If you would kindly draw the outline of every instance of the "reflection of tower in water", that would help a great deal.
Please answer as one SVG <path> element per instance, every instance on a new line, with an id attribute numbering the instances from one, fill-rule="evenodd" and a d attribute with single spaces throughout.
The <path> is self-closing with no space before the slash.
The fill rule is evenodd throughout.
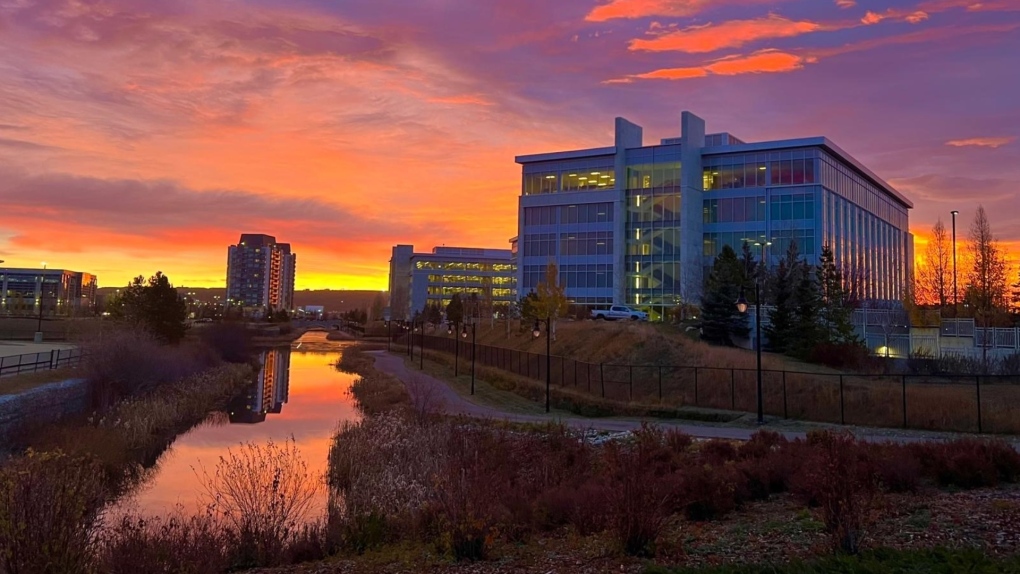
<path id="1" fill-rule="evenodd" d="M 229 405 L 229 419 L 231 423 L 253 424 L 263 422 L 269 413 L 276 414 L 281 413 L 283 404 L 287 402 L 289 393 L 290 348 L 265 350 L 260 357 L 261 368 L 253 384 L 243 393 L 232 400 Z"/>

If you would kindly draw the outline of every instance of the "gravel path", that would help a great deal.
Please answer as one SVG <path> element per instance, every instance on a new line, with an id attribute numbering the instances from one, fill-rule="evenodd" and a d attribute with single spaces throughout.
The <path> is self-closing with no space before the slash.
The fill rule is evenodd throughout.
<path id="1" fill-rule="evenodd" d="M 638 419 L 608 418 L 590 418 L 555 415 L 532 415 L 506 412 L 492 407 L 471 402 L 458 393 L 443 381 L 422 372 L 409 370 L 402 356 L 380 351 L 371 351 L 367 353 L 374 357 L 376 368 L 397 377 L 404 383 L 415 401 L 419 401 L 424 396 L 446 414 L 458 415 L 526 423 L 542 423 L 556 421 L 575 429 L 615 432 L 624 432 L 638 429 L 644 421 L 661 427 L 678 429 L 694 437 L 710 439 L 748 440 L 757 429 L 752 427 L 692 424 L 656 418 Z M 936 433 L 890 429 L 863 429 L 859 427 L 849 427 L 860 439 L 872 441 L 915 442 L 958 438 L 965 435 L 951 433 Z M 782 429 L 782 424 L 765 426 L 775 430 L 791 440 L 806 437 L 806 431 L 794 431 Z M 817 428 L 839 428 L 838 425 L 818 425 Z M 1020 442 L 1012 441 L 1013 446 L 1020 451 Z M 798 422 L 798 427 L 810 424 Z"/>

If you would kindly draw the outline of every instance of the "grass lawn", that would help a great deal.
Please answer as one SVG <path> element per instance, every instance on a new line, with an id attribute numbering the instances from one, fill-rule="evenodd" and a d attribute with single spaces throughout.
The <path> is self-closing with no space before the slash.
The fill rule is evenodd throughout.
<path id="1" fill-rule="evenodd" d="M 21 393 L 34 388 L 48 384 L 62 381 L 80 376 L 76 370 L 72 368 L 66 368 L 62 369 L 50 370 L 28 373 L 0 378 L 0 395 L 12 395 Z"/>

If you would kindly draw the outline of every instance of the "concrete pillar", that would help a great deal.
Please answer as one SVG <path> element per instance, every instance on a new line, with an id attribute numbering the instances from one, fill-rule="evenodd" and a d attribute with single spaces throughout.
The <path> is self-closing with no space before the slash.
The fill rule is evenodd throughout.
<path id="1" fill-rule="evenodd" d="M 627 185 L 627 149 L 643 147 L 643 131 L 641 127 L 619 116 L 615 120 L 615 144 L 616 150 L 615 165 L 616 192 L 614 230 L 613 302 L 617 304 L 629 304 L 633 302 L 626 299 L 627 287 L 626 281 L 627 273 L 626 264 L 627 226 L 628 202 L 626 193 Z"/>
<path id="2" fill-rule="evenodd" d="M 705 120 L 685 110 L 681 115 L 681 209 L 682 219 L 680 252 L 681 272 L 689 276 L 680 278 L 684 301 L 700 304 L 701 292 L 703 281 L 703 263 L 702 258 L 704 234 L 703 214 L 703 183 L 702 150 L 705 146 Z"/>

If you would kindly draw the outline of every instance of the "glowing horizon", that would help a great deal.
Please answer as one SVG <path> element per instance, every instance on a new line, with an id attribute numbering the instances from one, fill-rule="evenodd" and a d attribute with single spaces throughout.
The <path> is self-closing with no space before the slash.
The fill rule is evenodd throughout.
<path id="1" fill-rule="evenodd" d="M 516 232 L 520 173 L 514 155 L 612 145 L 614 116 L 623 116 L 645 127 L 645 143 L 679 135 L 679 113 L 687 109 L 706 119 L 710 132 L 729 131 L 749 142 L 826 135 L 915 202 L 910 228 L 922 239 L 940 215 L 948 227 L 950 209 L 959 209 L 958 246 L 978 204 L 984 204 L 994 231 L 1015 261 L 1020 253 L 1020 210 L 1015 209 L 1020 171 L 1020 77 L 1002 71 L 1016 68 L 1020 44 L 1020 5 L 1010 0 L 890 0 L 882 4 L 844 0 L 587 0 L 571 3 L 491 0 L 465 5 L 373 1 L 187 0 L 171 3 L 148 0 L 22 0 L 0 3 L 0 254 L 4 266 L 67 268 L 96 274 L 101 286 L 124 286 L 132 277 L 162 271 L 178 286 L 223 287 L 227 249 L 243 232 L 272 234 L 298 253 L 296 289 L 386 289 L 390 248 L 406 243 L 424 251 L 441 244 L 502 248 Z"/>

